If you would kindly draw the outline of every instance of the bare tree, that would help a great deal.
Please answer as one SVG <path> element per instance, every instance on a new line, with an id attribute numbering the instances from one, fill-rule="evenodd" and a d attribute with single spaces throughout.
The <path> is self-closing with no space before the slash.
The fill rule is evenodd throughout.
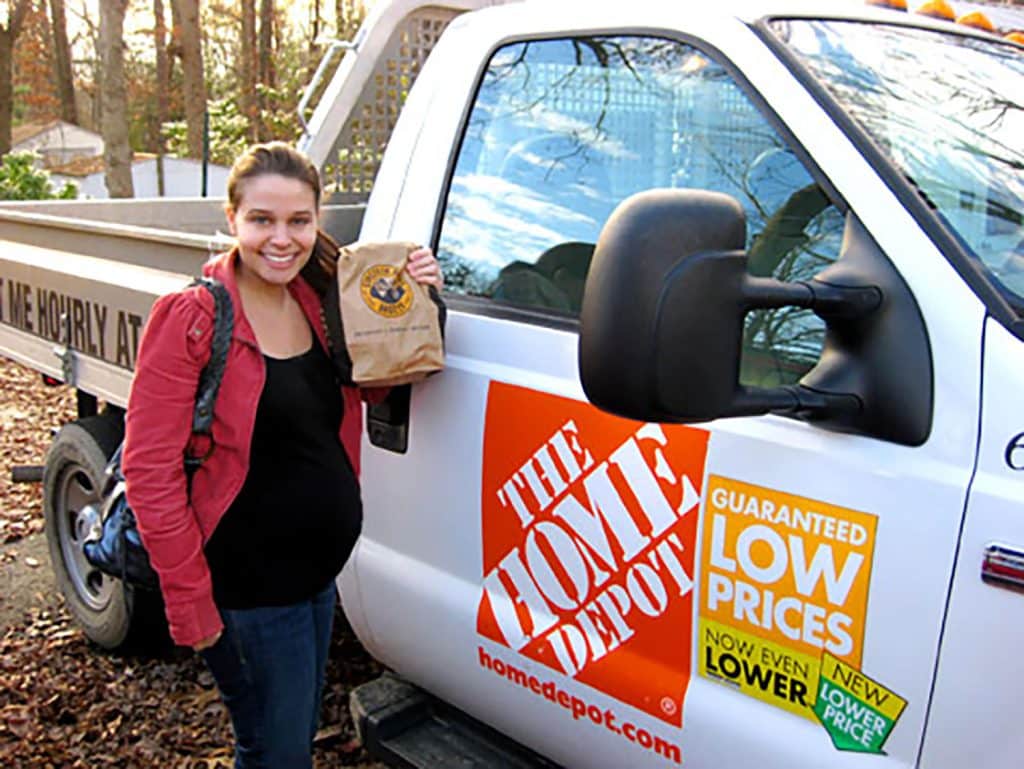
<path id="1" fill-rule="evenodd" d="M 335 0 L 336 38 L 344 40 L 351 39 L 360 21 L 362 15 L 356 7 L 354 0 Z"/>
<path id="2" fill-rule="evenodd" d="M 50 5 L 53 36 L 53 50 L 56 79 L 61 103 L 61 118 L 68 123 L 77 124 L 78 120 L 71 62 L 71 51 L 68 39 L 64 0 L 50 0 Z"/>
<path id="3" fill-rule="evenodd" d="M 310 12 L 309 62 L 307 78 L 311 78 L 315 71 L 317 65 L 318 41 L 320 37 L 322 25 L 321 9 L 320 0 L 312 0 L 312 4 Z"/>
<path id="4" fill-rule="evenodd" d="M 259 132 L 259 103 L 256 86 L 258 79 L 256 49 L 256 13 L 255 0 L 241 0 L 241 56 L 239 76 L 242 110 L 248 121 L 248 134 L 251 140 L 256 140 Z"/>
<path id="5" fill-rule="evenodd" d="M 153 140 L 157 150 L 156 166 L 158 195 L 162 197 L 165 193 L 164 157 L 165 143 L 162 133 L 163 124 L 167 121 L 169 108 L 167 86 L 170 80 L 170 65 L 167 48 L 167 32 L 163 0 L 153 0 L 154 23 L 154 37 L 156 61 L 157 97 L 157 110 Z"/>
<path id="6" fill-rule="evenodd" d="M 13 113 L 13 80 L 12 59 L 14 43 L 21 31 L 26 13 L 30 8 L 30 0 L 19 0 L 12 5 L 8 2 L 8 16 L 5 27 L 0 23 L 0 156 L 7 153 L 11 150 L 12 137 L 11 133 Z"/>
<path id="7" fill-rule="evenodd" d="M 203 68 L 202 44 L 198 0 L 172 0 L 176 13 L 175 18 L 179 36 L 183 78 L 183 92 L 189 155 L 196 158 L 201 157 L 202 153 L 206 107 L 206 91 Z"/>
<path id="8" fill-rule="evenodd" d="M 260 22 L 258 44 L 258 72 L 259 82 L 266 87 L 274 88 L 275 83 L 275 70 L 273 64 L 274 5 L 273 0 L 260 0 Z M 261 94 L 259 104 L 261 111 L 268 106 L 266 98 Z M 260 124 L 260 139 L 267 139 L 265 128 L 261 119 Z"/>
<path id="9" fill-rule="evenodd" d="M 81 46 L 84 50 L 73 62 L 83 74 L 76 92 L 76 108 L 79 125 L 90 130 L 99 131 L 101 117 L 99 88 L 102 78 L 100 55 L 99 25 L 94 16 L 94 10 L 83 0 L 64 5 L 71 20 L 70 29 L 77 30 L 71 42 L 76 49 Z"/>
<path id="10" fill-rule="evenodd" d="M 134 197 L 131 171 L 132 165 L 132 153 L 129 141 L 129 127 L 124 66 L 124 51 L 123 26 L 128 0 L 100 0 L 100 39 L 102 70 L 101 95 L 101 131 L 104 140 L 105 184 L 111 198 Z"/>

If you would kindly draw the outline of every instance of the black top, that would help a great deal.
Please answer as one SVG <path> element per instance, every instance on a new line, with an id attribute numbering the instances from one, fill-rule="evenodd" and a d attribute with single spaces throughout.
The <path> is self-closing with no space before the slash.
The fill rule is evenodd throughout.
<path id="1" fill-rule="evenodd" d="M 362 511 L 358 482 L 338 434 L 344 407 L 328 356 L 314 339 L 311 349 L 293 358 L 281 359 L 266 357 L 266 380 L 258 405 L 252 441 L 249 471 L 241 491 L 223 517 L 204 548 L 212 578 L 215 601 L 220 608 L 237 609 L 285 605 L 309 599 L 337 576 L 350 554 L 361 529 Z"/>

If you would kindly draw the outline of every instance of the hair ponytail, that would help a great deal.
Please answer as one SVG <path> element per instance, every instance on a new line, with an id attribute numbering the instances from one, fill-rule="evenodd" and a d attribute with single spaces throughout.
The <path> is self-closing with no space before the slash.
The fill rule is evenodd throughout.
<path id="1" fill-rule="evenodd" d="M 335 280 L 337 273 L 337 264 L 340 252 L 340 246 L 328 233 L 318 228 L 316 240 L 309 259 L 300 274 L 322 298 Z"/>

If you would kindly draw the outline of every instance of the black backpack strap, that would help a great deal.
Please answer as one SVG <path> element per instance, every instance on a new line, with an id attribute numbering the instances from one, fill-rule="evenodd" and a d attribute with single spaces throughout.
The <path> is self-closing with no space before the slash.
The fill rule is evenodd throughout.
<path id="1" fill-rule="evenodd" d="M 103 492 L 104 517 L 101 537 L 98 542 L 87 541 L 83 547 L 85 557 L 102 571 L 136 587 L 156 589 L 159 583 L 139 534 L 135 515 L 128 505 L 124 490 L 121 463 L 123 441 L 109 461 Z M 187 487 L 190 498 L 192 479 L 195 471 L 213 451 L 212 432 L 213 409 L 226 365 L 234 325 L 233 304 L 228 290 L 218 281 L 204 277 L 195 279 L 189 286 L 201 286 L 211 293 L 215 307 L 210 359 L 200 373 L 193 413 L 192 428 L 193 436 L 204 435 L 210 445 L 203 456 L 192 456 L 186 446 L 184 461 Z"/>
<path id="2" fill-rule="evenodd" d="M 321 302 L 321 318 L 324 328 L 328 346 L 328 351 L 335 368 L 335 373 L 341 385 L 354 386 L 352 378 L 352 362 L 346 344 L 340 308 L 339 290 L 337 280 L 332 280 Z"/>
<path id="3" fill-rule="evenodd" d="M 203 277 L 195 279 L 191 285 L 200 285 L 211 293 L 215 304 L 214 328 L 211 343 L 211 353 L 209 361 L 200 374 L 193 414 L 192 433 L 208 436 L 211 432 L 213 419 L 213 410 L 226 365 L 228 353 L 233 332 L 234 316 L 232 299 L 227 289 L 219 282 L 210 278 Z"/>

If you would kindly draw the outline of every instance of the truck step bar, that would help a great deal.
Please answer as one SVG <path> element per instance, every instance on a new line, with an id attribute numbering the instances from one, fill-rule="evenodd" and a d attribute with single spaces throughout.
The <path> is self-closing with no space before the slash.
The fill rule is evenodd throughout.
<path id="1" fill-rule="evenodd" d="M 437 699 L 393 674 L 388 673 L 356 688 L 350 693 L 350 710 L 360 738 L 369 753 L 390 766 L 414 769 L 552 769 L 558 766 L 538 756 L 487 726 Z"/>

